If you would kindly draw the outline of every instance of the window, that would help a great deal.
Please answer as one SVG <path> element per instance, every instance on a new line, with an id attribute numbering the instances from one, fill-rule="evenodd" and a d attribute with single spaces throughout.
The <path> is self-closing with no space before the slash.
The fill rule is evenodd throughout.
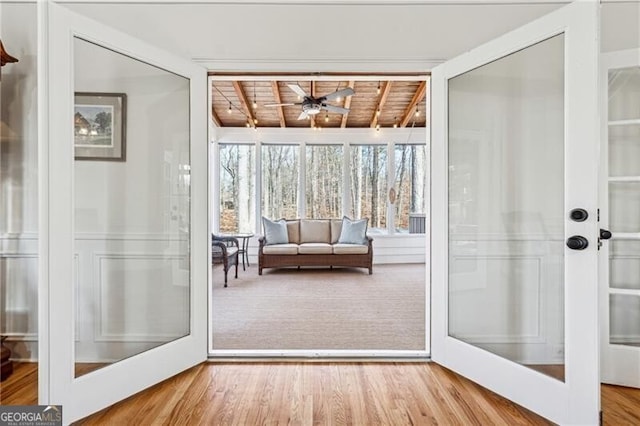
<path id="1" fill-rule="evenodd" d="M 342 216 L 343 171 L 343 147 L 336 145 L 311 145 L 306 147 L 306 186 L 305 190 L 306 200 L 306 218 L 338 218 Z"/>
<path id="2" fill-rule="evenodd" d="M 395 222 L 396 232 L 417 232 L 424 233 L 426 190 L 426 168 L 427 162 L 425 145 L 395 145 L 395 182 L 394 187 L 396 191 L 395 212 Z"/>
<path id="3" fill-rule="evenodd" d="M 220 196 L 219 231 L 224 232 L 256 232 L 255 225 L 263 215 L 275 220 L 282 218 L 340 218 L 344 214 L 354 219 L 369 218 L 369 234 L 401 233 L 424 233 L 427 195 L 427 147 L 423 144 L 400 143 L 388 144 L 381 140 L 379 144 L 292 144 L 263 144 L 259 153 L 254 143 L 223 143 L 219 144 L 220 160 Z M 396 192 L 395 204 L 389 204 L 389 190 L 391 184 Z M 255 203 L 258 182 L 261 182 L 259 206 Z M 349 169 L 347 175 L 343 175 L 345 168 Z M 304 181 L 304 189 L 298 186 Z"/>
<path id="4" fill-rule="evenodd" d="M 387 145 L 353 145 L 351 149 L 350 185 L 351 209 L 350 214 L 352 218 L 369 218 L 369 232 L 380 232 L 386 228 L 387 224 Z"/>
<path id="5" fill-rule="evenodd" d="M 255 147 L 251 145 L 243 145 L 221 144 L 220 150 L 220 231 L 229 233 L 246 232 L 252 232 L 255 214 Z"/>
<path id="6" fill-rule="evenodd" d="M 262 150 L 262 215 L 273 219 L 298 217 L 297 209 L 298 203 L 299 145 L 263 145 Z"/>

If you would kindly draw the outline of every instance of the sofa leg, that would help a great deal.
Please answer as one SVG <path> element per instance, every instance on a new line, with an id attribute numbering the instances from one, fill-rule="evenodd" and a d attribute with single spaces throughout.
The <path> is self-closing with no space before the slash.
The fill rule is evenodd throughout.
<path id="1" fill-rule="evenodd" d="M 259 267 L 259 272 L 258 270 L 260 277 L 262 274 L 262 269 L 263 268 Z"/>
<path id="2" fill-rule="evenodd" d="M 225 279 L 224 286 L 226 289 L 227 285 L 227 271 L 225 271 Z"/>
<path id="3" fill-rule="evenodd" d="M 238 276 L 238 263 L 236 260 L 235 271 L 235 277 L 237 280 Z"/>
<path id="4" fill-rule="evenodd" d="M 370 267 L 368 268 L 369 272 L 369 275 L 372 275 L 372 267 Z"/>

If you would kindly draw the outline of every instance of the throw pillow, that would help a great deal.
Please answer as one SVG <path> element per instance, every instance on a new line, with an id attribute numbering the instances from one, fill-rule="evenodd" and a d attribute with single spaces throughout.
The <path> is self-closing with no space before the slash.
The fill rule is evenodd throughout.
<path id="1" fill-rule="evenodd" d="M 272 221 L 267 218 L 262 217 L 263 225 L 266 241 L 266 245 L 283 244 L 288 243 L 288 235 L 286 221 L 283 219 L 276 221 Z"/>
<path id="2" fill-rule="evenodd" d="M 368 221 L 368 218 L 357 220 L 352 220 L 345 216 L 343 219 L 342 227 L 338 243 L 345 244 L 357 244 L 359 245 L 366 244 L 366 233 Z"/>

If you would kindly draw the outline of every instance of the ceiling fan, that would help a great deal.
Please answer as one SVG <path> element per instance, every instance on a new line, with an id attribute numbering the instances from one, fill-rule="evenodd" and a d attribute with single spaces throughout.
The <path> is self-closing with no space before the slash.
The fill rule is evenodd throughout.
<path id="1" fill-rule="evenodd" d="M 348 87 L 317 98 L 307 94 L 298 84 L 286 84 L 289 88 L 302 98 L 302 102 L 291 103 L 269 104 L 264 105 L 265 107 L 288 106 L 301 105 L 302 111 L 298 118 L 298 120 L 309 118 L 309 116 L 318 114 L 323 110 L 330 112 L 344 114 L 349 112 L 349 109 L 328 104 L 325 102 L 342 97 L 346 97 L 355 94 L 353 88 Z"/>

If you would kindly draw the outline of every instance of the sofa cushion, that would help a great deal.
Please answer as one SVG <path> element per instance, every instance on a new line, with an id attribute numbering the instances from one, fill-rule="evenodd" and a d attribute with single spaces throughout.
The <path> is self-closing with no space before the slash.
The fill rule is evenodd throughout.
<path id="1" fill-rule="evenodd" d="M 338 243 L 345 244 L 356 244 L 361 245 L 366 244 L 366 234 L 368 219 L 352 220 L 345 216 L 343 219 L 342 228 Z"/>
<path id="2" fill-rule="evenodd" d="M 343 219 L 332 219 L 330 220 L 331 234 L 331 243 L 334 244 L 338 242 L 341 232 Z"/>
<path id="3" fill-rule="evenodd" d="M 333 254 L 333 249 L 331 244 L 325 243 L 301 243 L 298 248 L 298 254 Z"/>
<path id="4" fill-rule="evenodd" d="M 286 222 L 288 235 L 288 243 L 299 244 L 300 242 L 300 220 L 290 220 Z"/>
<path id="5" fill-rule="evenodd" d="M 331 240 L 330 228 L 330 224 L 329 220 L 302 219 L 300 222 L 300 243 L 324 243 L 329 244 Z"/>
<path id="6" fill-rule="evenodd" d="M 283 219 L 276 221 L 272 221 L 265 217 L 262 218 L 264 232 L 266 241 L 266 245 L 280 244 L 284 244 L 289 243 L 287 230 L 286 221 Z"/>
<path id="7" fill-rule="evenodd" d="M 289 255 L 298 255 L 298 244 L 284 243 L 286 244 L 279 244 L 264 246 L 263 249 L 263 253 L 266 254 Z"/>
<path id="8" fill-rule="evenodd" d="M 368 254 L 368 245 L 346 244 L 342 244 L 338 243 L 333 245 L 333 254 Z"/>

